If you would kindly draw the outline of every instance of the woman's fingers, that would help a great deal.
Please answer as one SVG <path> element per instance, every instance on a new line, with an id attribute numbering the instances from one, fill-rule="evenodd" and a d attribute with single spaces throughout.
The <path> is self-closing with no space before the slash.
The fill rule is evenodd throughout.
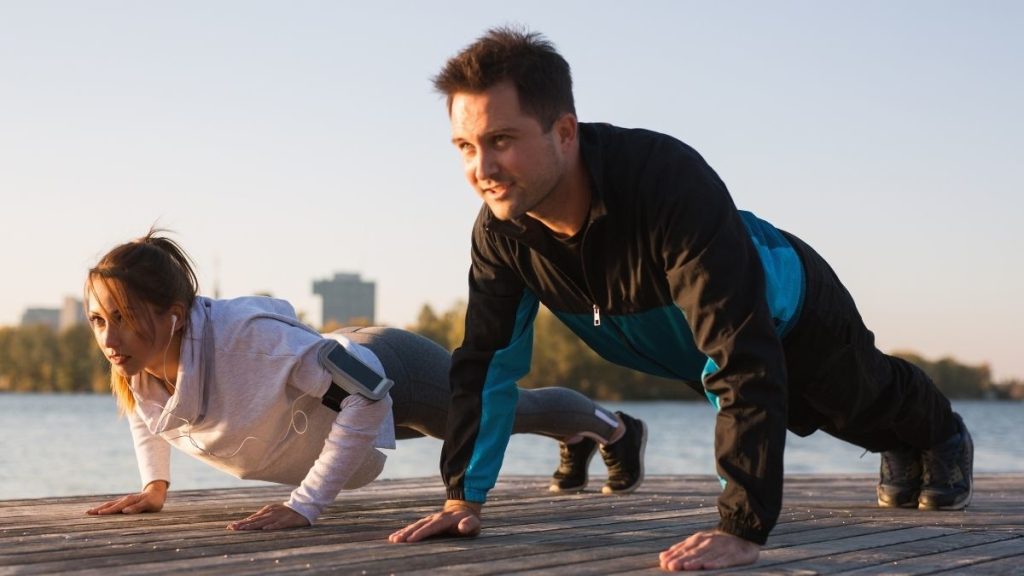
<path id="1" fill-rule="evenodd" d="M 127 495 L 115 500 L 109 501 L 96 507 L 87 510 L 87 514 L 96 515 L 101 515 L 117 513 L 123 511 L 140 500 L 142 496 L 139 494 Z"/>
<path id="2" fill-rule="evenodd" d="M 308 526 L 309 522 L 304 516 L 282 504 L 274 504 L 265 506 L 255 513 L 241 520 L 230 523 L 225 527 L 229 530 L 272 530 Z"/>
<path id="3" fill-rule="evenodd" d="M 124 496 L 115 500 L 109 501 L 87 510 L 86 513 L 92 515 L 103 515 L 119 513 L 130 514 L 149 512 L 153 512 L 161 510 L 164 502 L 164 496 L 161 494 L 155 494 L 147 492 L 143 492 Z"/>

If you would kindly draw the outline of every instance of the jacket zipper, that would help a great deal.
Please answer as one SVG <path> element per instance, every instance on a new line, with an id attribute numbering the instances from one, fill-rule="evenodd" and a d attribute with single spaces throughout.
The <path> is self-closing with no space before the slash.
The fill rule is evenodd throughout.
<path id="1" fill-rule="evenodd" d="M 590 300 L 593 311 L 594 327 L 601 327 L 601 307 L 596 303 L 597 299 L 590 288 L 590 280 L 587 276 L 587 260 L 585 256 L 587 241 L 591 227 L 587 228 L 580 246 L 580 264 L 583 275 L 584 286 L 581 286 L 565 273 L 558 261 L 543 251 L 538 251 L 550 261 L 562 276 L 566 280 L 586 298 Z M 636 356 L 645 360 L 655 366 L 662 368 L 667 375 L 677 373 L 664 364 L 639 351 L 622 330 L 612 322 L 610 326 L 620 342 Z M 499 234 L 508 235 L 499 230 Z M 591 226 L 595 222 L 591 221 Z"/>
<path id="2" fill-rule="evenodd" d="M 580 245 L 580 261 L 586 291 L 586 295 L 590 297 L 593 309 L 593 320 L 595 328 L 601 326 L 600 308 L 597 304 L 590 286 L 589 278 L 587 274 L 585 253 L 587 237 L 592 227 L 593 221 L 590 226 L 588 226 Z M 636 348 L 621 329 L 613 322 L 611 325 L 613 330 L 619 337 L 620 342 L 635 355 L 661 368 L 667 374 L 675 374 L 675 371 L 656 359 Z"/>
<path id="3" fill-rule="evenodd" d="M 601 327 L 600 307 L 596 302 L 596 298 L 594 298 L 587 273 L 586 261 L 585 254 L 587 237 L 595 222 L 590 221 L 584 231 L 583 237 L 580 242 L 579 252 L 580 264 L 580 269 L 584 283 L 585 293 L 591 300 L 593 311 L 593 323 L 594 327 Z"/>

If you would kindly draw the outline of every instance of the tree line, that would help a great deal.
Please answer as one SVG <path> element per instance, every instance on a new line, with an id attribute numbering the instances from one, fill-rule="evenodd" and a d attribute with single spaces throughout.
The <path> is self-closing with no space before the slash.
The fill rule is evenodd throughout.
<path id="1" fill-rule="evenodd" d="M 608 362 L 592 351 L 552 314 L 542 307 L 535 322 L 532 370 L 519 384 L 525 388 L 562 386 L 575 389 L 595 399 L 604 401 L 669 399 L 678 400 L 704 400 L 702 396 L 680 382 L 634 371 Z M 60 331 L 44 326 L 0 327 L 0 392 L 109 392 L 109 363 L 96 345 L 89 327 L 82 325 Z M 907 359 L 921 367 L 948 397 L 965 399 L 1000 398 L 1024 400 L 1024 380 L 994 382 L 988 365 L 967 365 L 950 358 L 931 361 L 911 352 L 896 352 L 897 356 Z M 422 307 L 415 323 L 405 327 L 434 341 L 450 351 L 461 343 L 465 316 L 465 303 L 457 302 L 447 310 L 437 312 L 427 304 Z M 321 331 L 329 331 L 339 326 L 324 326 Z"/>
<path id="2" fill-rule="evenodd" d="M 0 328 L 0 391 L 25 392 L 104 392 L 109 390 L 109 363 L 95 343 L 89 326 L 79 325 L 60 331 L 44 325 L 26 326 Z"/>
<path id="3" fill-rule="evenodd" d="M 597 400 L 643 400 L 660 399 L 703 400 L 703 397 L 681 382 L 640 373 L 608 362 L 591 350 L 549 311 L 541 307 L 535 323 L 532 372 L 519 383 L 522 387 L 563 386 L 578 390 Z M 1011 399 L 1024 400 L 1024 380 L 993 381 L 990 367 L 986 364 L 971 366 L 946 357 L 933 362 L 913 352 L 891 352 L 891 354 L 908 360 L 922 368 L 944 394 L 951 398 L 966 399 Z M 422 307 L 415 324 L 407 328 L 429 338 L 451 351 L 461 343 L 465 316 L 465 302 L 458 302 L 447 310 L 437 314 L 428 304 Z"/>

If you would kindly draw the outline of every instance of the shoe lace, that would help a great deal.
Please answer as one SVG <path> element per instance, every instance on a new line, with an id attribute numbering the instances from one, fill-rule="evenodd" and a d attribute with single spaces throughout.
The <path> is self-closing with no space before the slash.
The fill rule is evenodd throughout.
<path id="1" fill-rule="evenodd" d="M 558 472 L 564 474 L 570 474 L 576 469 L 585 467 L 591 453 L 596 449 L 596 445 L 590 440 L 586 438 L 571 445 L 561 442 L 559 449 L 560 460 Z"/>
<path id="2" fill-rule="evenodd" d="M 573 463 L 572 452 L 568 445 L 564 443 L 560 443 L 559 456 L 560 454 L 560 462 L 558 472 L 565 473 L 571 470 Z"/>
<path id="3" fill-rule="evenodd" d="M 903 452 L 891 451 L 883 454 L 882 461 L 882 465 L 884 469 L 884 475 L 889 481 L 906 482 L 911 482 L 917 479 L 918 471 L 916 470 L 917 456 L 917 452 Z"/>
<path id="4" fill-rule="evenodd" d="M 602 447 L 602 455 L 610 476 L 624 471 L 625 465 L 625 457 L 626 444 L 624 438 L 613 444 Z"/>
<path id="5" fill-rule="evenodd" d="M 959 462 L 959 456 L 961 448 L 959 435 L 956 439 L 924 451 L 923 456 L 924 475 L 930 484 L 941 484 L 952 486 L 963 479 L 963 474 Z"/>

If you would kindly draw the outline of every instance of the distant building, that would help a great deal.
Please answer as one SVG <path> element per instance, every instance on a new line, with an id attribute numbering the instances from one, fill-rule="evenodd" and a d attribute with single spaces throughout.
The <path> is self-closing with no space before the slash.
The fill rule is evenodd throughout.
<path id="1" fill-rule="evenodd" d="M 21 326 L 38 325 L 44 325 L 58 331 L 62 331 L 74 326 L 84 324 L 86 321 L 82 301 L 73 297 L 65 297 L 61 308 L 49 308 L 35 307 L 27 308 L 22 316 Z"/>
<path id="2" fill-rule="evenodd" d="M 31 307 L 26 309 L 21 318 L 21 325 L 25 326 L 42 325 L 47 326 L 55 330 L 59 330 L 60 322 L 61 310 L 56 308 Z"/>
<path id="3" fill-rule="evenodd" d="M 375 316 L 375 283 L 363 281 L 358 274 L 348 273 L 336 273 L 333 279 L 327 280 L 318 280 L 313 283 L 313 293 L 322 296 L 322 327 L 335 322 L 343 326 L 357 323 L 364 324 L 373 324 Z"/>
<path id="4" fill-rule="evenodd" d="M 62 331 L 75 326 L 85 324 L 86 320 L 82 301 L 76 298 L 70 297 L 65 297 L 62 308 L 60 310 L 58 328 Z"/>

